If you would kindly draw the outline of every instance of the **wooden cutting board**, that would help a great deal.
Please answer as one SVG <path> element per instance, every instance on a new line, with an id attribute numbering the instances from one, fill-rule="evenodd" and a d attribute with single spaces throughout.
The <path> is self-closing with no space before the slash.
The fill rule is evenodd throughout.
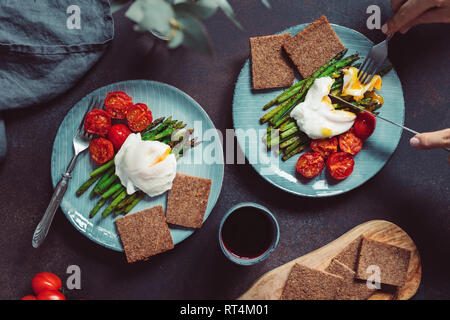
<path id="1" fill-rule="evenodd" d="M 263 299 L 275 300 L 280 298 L 285 283 L 292 267 L 296 263 L 320 270 L 325 270 L 333 258 L 351 242 L 362 235 L 368 238 L 407 249 L 411 250 L 411 256 L 405 285 L 398 290 L 396 294 L 382 293 L 376 293 L 369 299 L 382 300 L 388 300 L 393 299 L 406 300 L 412 297 L 417 291 L 420 284 L 422 271 L 420 255 L 413 241 L 406 232 L 396 225 L 390 222 L 382 220 L 372 220 L 357 226 L 330 243 L 316 250 L 289 262 L 266 273 L 255 282 L 248 291 L 238 298 L 240 300 L 265 300 Z"/>

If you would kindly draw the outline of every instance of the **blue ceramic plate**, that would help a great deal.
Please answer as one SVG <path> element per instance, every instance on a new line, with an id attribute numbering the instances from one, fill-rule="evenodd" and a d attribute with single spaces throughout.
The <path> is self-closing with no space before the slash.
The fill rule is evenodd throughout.
<path id="1" fill-rule="evenodd" d="M 189 96 L 174 87 L 157 82 L 145 80 L 135 80 L 112 84 L 96 90 L 85 97 L 72 108 L 63 121 L 58 131 L 54 142 L 51 166 L 52 184 L 56 185 L 73 155 L 72 139 L 92 97 L 98 97 L 102 102 L 108 92 L 117 91 L 123 91 L 130 95 L 135 103 L 139 102 L 147 104 L 152 111 L 154 118 L 172 115 L 174 119 L 181 120 L 188 124 L 188 128 L 195 128 L 194 136 L 198 136 L 203 142 L 201 146 L 188 151 L 178 162 L 177 172 L 183 173 L 212 180 L 212 186 L 204 219 L 205 221 L 215 205 L 221 190 L 224 172 L 223 149 L 218 135 L 213 123 L 201 106 Z M 75 196 L 76 189 L 88 178 L 90 172 L 97 167 L 86 151 L 81 155 L 73 172 L 69 187 L 61 204 L 62 210 L 76 229 L 93 241 L 108 248 L 119 251 L 124 251 L 116 230 L 113 216 L 103 219 L 101 217 L 101 212 L 104 208 L 92 219 L 88 218 L 89 212 L 98 200 L 89 199 L 90 190 L 80 197 Z M 152 198 L 147 197 L 136 206 L 131 213 L 162 204 L 165 210 L 167 194 Z M 171 227 L 170 231 L 175 244 L 181 242 L 193 233 L 193 229 Z M 218 161 L 202 161 L 201 154 L 215 149 L 214 158 Z"/>
<path id="2" fill-rule="evenodd" d="M 311 197 L 323 197 L 337 195 L 351 190 L 359 186 L 374 176 L 387 162 L 395 150 L 401 137 L 402 129 L 378 119 L 376 129 L 371 137 L 364 142 L 363 150 L 355 156 L 355 163 L 354 172 L 346 179 L 339 182 L 330 177 L 325 169 L 318 177 L 308 180 L 304 179 L 296 174 L 295 165 L 299 156 L 295 156 L 285 162 L 281 161 L 281 157 L 266 151 L 261 139 L 267 128 L 267 124 L 261 125 L 258 120 L 266 111 L 261 110 L 265 104 L 280 94 L 283 90 L 262 91 L 260 92 L 251 90 L 251 68 L 249 59 L 247 59 L 239 75 L 235 88 L 233 104 L 233 120 L 238 142 L 250 163 L 261 176 L 274 185 L 288 192 L 299 195 Z M 393 70 L 383 77 L 383 86 L 379 92 L 384 98 L 384 105 L 380 110 L 381 115 L 400 124 L 404 124 L 404 102 L 401 84 L 396 72 Z M 347 55 L 359 52 L 363 58 L 374 44 L 363 35 L 351 29 L 336 25 L 331 25 L 345 46 L 349 49 Z M 302 24 L 280 32 L 290 32 L 292 37 L 309 24 Z M 262 130 L 258 134 L 258 143 L 249 143 L 251 134 L 256 130 Z"/>

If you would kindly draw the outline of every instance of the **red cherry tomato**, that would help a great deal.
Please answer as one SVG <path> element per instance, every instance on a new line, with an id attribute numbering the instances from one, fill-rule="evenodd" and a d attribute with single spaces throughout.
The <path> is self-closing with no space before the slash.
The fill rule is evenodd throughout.
<path id="1" fill-rule="evenodd" d="M 331 137 L 333 138 L 328 138 L 322 139 L 312 140 L 311 145 L 311 149 L 312 147 L 313 151 L 318 152 L 323 158 L 327 158 L 331 153 L 337 152 L 338 145 L 338 141 L 336 137 Z"/>
<path id="2" fill-rule="evenodd" d="M 118 151 L 127 138 L 131 133 L 130 129 L 125 125 L 123 124 L 117 124 L 112 126 L 108 134 L 108 140 L 110 140 L 113 144 L 116 151 Z"/>
<path id="3" fill-rule="evenodd" d="M 33 295 L 26 295 L 28 296 L 24 296 L 21 300 L 37 300 L 37 298 Z"/>
<path id="4" fill-rule="evenodd" d="M 348 153 L 352 155 L 356 155 L 362 148 L 363 143 L 361 139 L 354 134 L 354 130 L 350 128 L 350 130 L 344 133 L 339 136 L 339 146 L 341 150 L 342 151 Z"/>
<path id="5" fill-rule="evenodd" d="M 37 300 L 66 300 L 66 298 L 61 292 L 52 290 L 47 290 L 49 291 L 44 291 L 38 294 L 37 296 Z"/>
<path id="6" fill-rule="evenodd" d="M 84 127 L 86 131 L 91 134 L 96 134 L 104 137 L 107 136 L 111 126 L 111 118 L 106 111 L 95 108 L 87 114 L 84 121 Z"/>
<path id="7" fill-rule="evenodd" d="M 127 113 L 129 107 L 133 105 L 132 98 L 125 93 L 121 91 L 112 92 L 108 93 L 104 101 L 105 108 L 108 113 L 112 118 L 119 119 L 124 119 Z"/>
<path id="8" fill-rule="evenodd" d="M 56 275 L 52 273 L 48 272 L 41 272 L 37 274 L 36 274 L 34 278 L 32 280 L 31 285 L 34 293 L 37 295 L 42 292 L 45 291 L 51 290 L 56 291 L 60 289 L 61 289 L 62 285 L 61 279 Z"/>
<path id="9" fill-rule="evenodd" d="M 369 113 L 365 112 L 360 112 L 357 116 L 353 127 L 355 135 L 361 139 L 365 140 L 366 139 L 371 136 L 375 129 L 376 125 L 376 117 L 373 115 Z"/>
<path id="10" fill-rule="evenodd" d="M 108 140 L 104 138 L 96 138 L 91 141 L 89 146 L 89 150 L 91 157 L 94 161 L 95 162 L 100 165 L 105 163 L 110 160 L 114 157 L 114 147 L 111 141 Z"/>
<path id="11" fill-rule="evenodd" d="M 327 161 L 327 167 L 328 171 L 333 178 L 340 180 L 347 178 L 353 171 L 354 165 L 354 160 L 352 155 L 348 153 L 344 152 L 338 152 L 330 155 Z"/>
<path id="12" fill-rule="evenodd" d="M 301 174 L 307 178 L 312 178 L 320 174 L 323 169 L 325 165 L 324 159 L 319 153 L 315 152 L 310 152 L 302 155 L 297 162 L 296 167 L 297 172 Z"/>
<path id="13" fill-rule="evenodd" d="M 152 114 L 146 105 L 141 103 L 137 103 L 129 108 L 126 116 L 128 125 L 130 129 L 134 132 L 139 132 L 143 130 L 149 126 L 153 120 Z"/>

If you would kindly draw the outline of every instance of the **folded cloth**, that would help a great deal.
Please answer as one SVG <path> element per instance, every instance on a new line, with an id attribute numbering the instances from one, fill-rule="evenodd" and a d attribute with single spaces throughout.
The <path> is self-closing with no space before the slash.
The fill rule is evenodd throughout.
<path id="1" fill-rule="evenodd" d="M 0 4 L 0 86 L 2 94 L 0 101 L 0 111 L 15 108 L 21 108 L 45 102 L 57 96 L 72 87 L 100 58 L 114 35 L 114 28 L 113 21 L 108 0 L 42 0 L 34 1 L 12 0 L 2 0 Z M 2 130 L 0 130 L 0 156 L 6 137 L 2 137 Z M 2 125 L 0 118 L 0 129 Z"/>

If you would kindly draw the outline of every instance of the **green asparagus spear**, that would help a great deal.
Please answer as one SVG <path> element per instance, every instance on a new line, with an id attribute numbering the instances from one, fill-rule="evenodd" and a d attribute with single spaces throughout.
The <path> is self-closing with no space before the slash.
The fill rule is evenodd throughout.
<path id="1" fill-rule="evenodd" d="M 101 198 L 97 203 L 94 208 L 90 211 L 89 217 L 92 218 L 93 218 L 102 206 L 106 203 L 106 199 Z"/>
<path id="2" fill-rule="evenodd" d="M 107 190 L 102 194 L 102 198 L 106 199 L 113 195 L 119 190 L 123 188 L 124 188 L 120 182 L 115 184 L 114 184 Z"/>
<path id="3" fill-rule="evenodd" d="M 124 210 L 124 214 L 126 214 L 130 212 L 145 196 L 145 194 L 141 192 L 131 203 L 126 206 Z"/>
<path id="4" fill-rule="evenodd" d="M 305 148 L 307 144 L 306 143 L 294 148 L 290 153 L 283 156 L 282 159 L 284 161 L 288 160 L 288 159 L 297 154 L 301 152 Z"/>
<path id="5" fill-rule="evenodd" d="M 110 168 L 97 183 L 95 187 L 93 189 L 90 194 L 90 197 L 93 197 L 99 194 L 99 186 L 102 184 L 114 174 L 115 168 Z"/>
<path id="6" fill-rule="evenodd" d="M 165 117 L 160 117 L 160 118 L 153 120 L 151 124 L 145 129 L 140 133 L 143 134 L 152 130 L 155 128 L 164 121 Z"/>
<path id="7" fill-rule="evenodd" d="M 90 173 L 90 176 L 93 177 L 99 175 L 114 166 L 114 159 L 111 159 L 111 160 L 107 162 Z"/>
<path id="8" fill-rule="evenodd" d="M 115 183 L 118 179 L 118 177 L 114 174 L 112 174 L 107 180 L 98 186 L 98 190 L 95 192 L 98 194 L 102 194 L 106 191 L 107 191 L 109 187 Z"/>
<path id="9" fill-rule="evenodd" d="M 287 148 L 287 147 L 296 142 L 299 142 L 301 140 L 300 136 L 297 135 L 297 136 L 292 137 L 280 144 L 280 148 L 283 149 Z"/>
<path id="10" fill-rule="evenodd" d="M 118 197 L 113 200 L 110 204 L 102 213 L 102 218 L 106 218 L 116 207 L 127 195 L 126 190 L 122 191 Z"/>
<path id="11" fill-rule="evenodd" d="M 91 177 L 84 183 L 80 186 L 76 192 L 77 197 L 78 196 L 80 196 L 85 193 L 84 192 L 88 190 L 90 186 L 96 182 L 101 176 L 100 175 L 96 175 L 96 176 Z"/>

